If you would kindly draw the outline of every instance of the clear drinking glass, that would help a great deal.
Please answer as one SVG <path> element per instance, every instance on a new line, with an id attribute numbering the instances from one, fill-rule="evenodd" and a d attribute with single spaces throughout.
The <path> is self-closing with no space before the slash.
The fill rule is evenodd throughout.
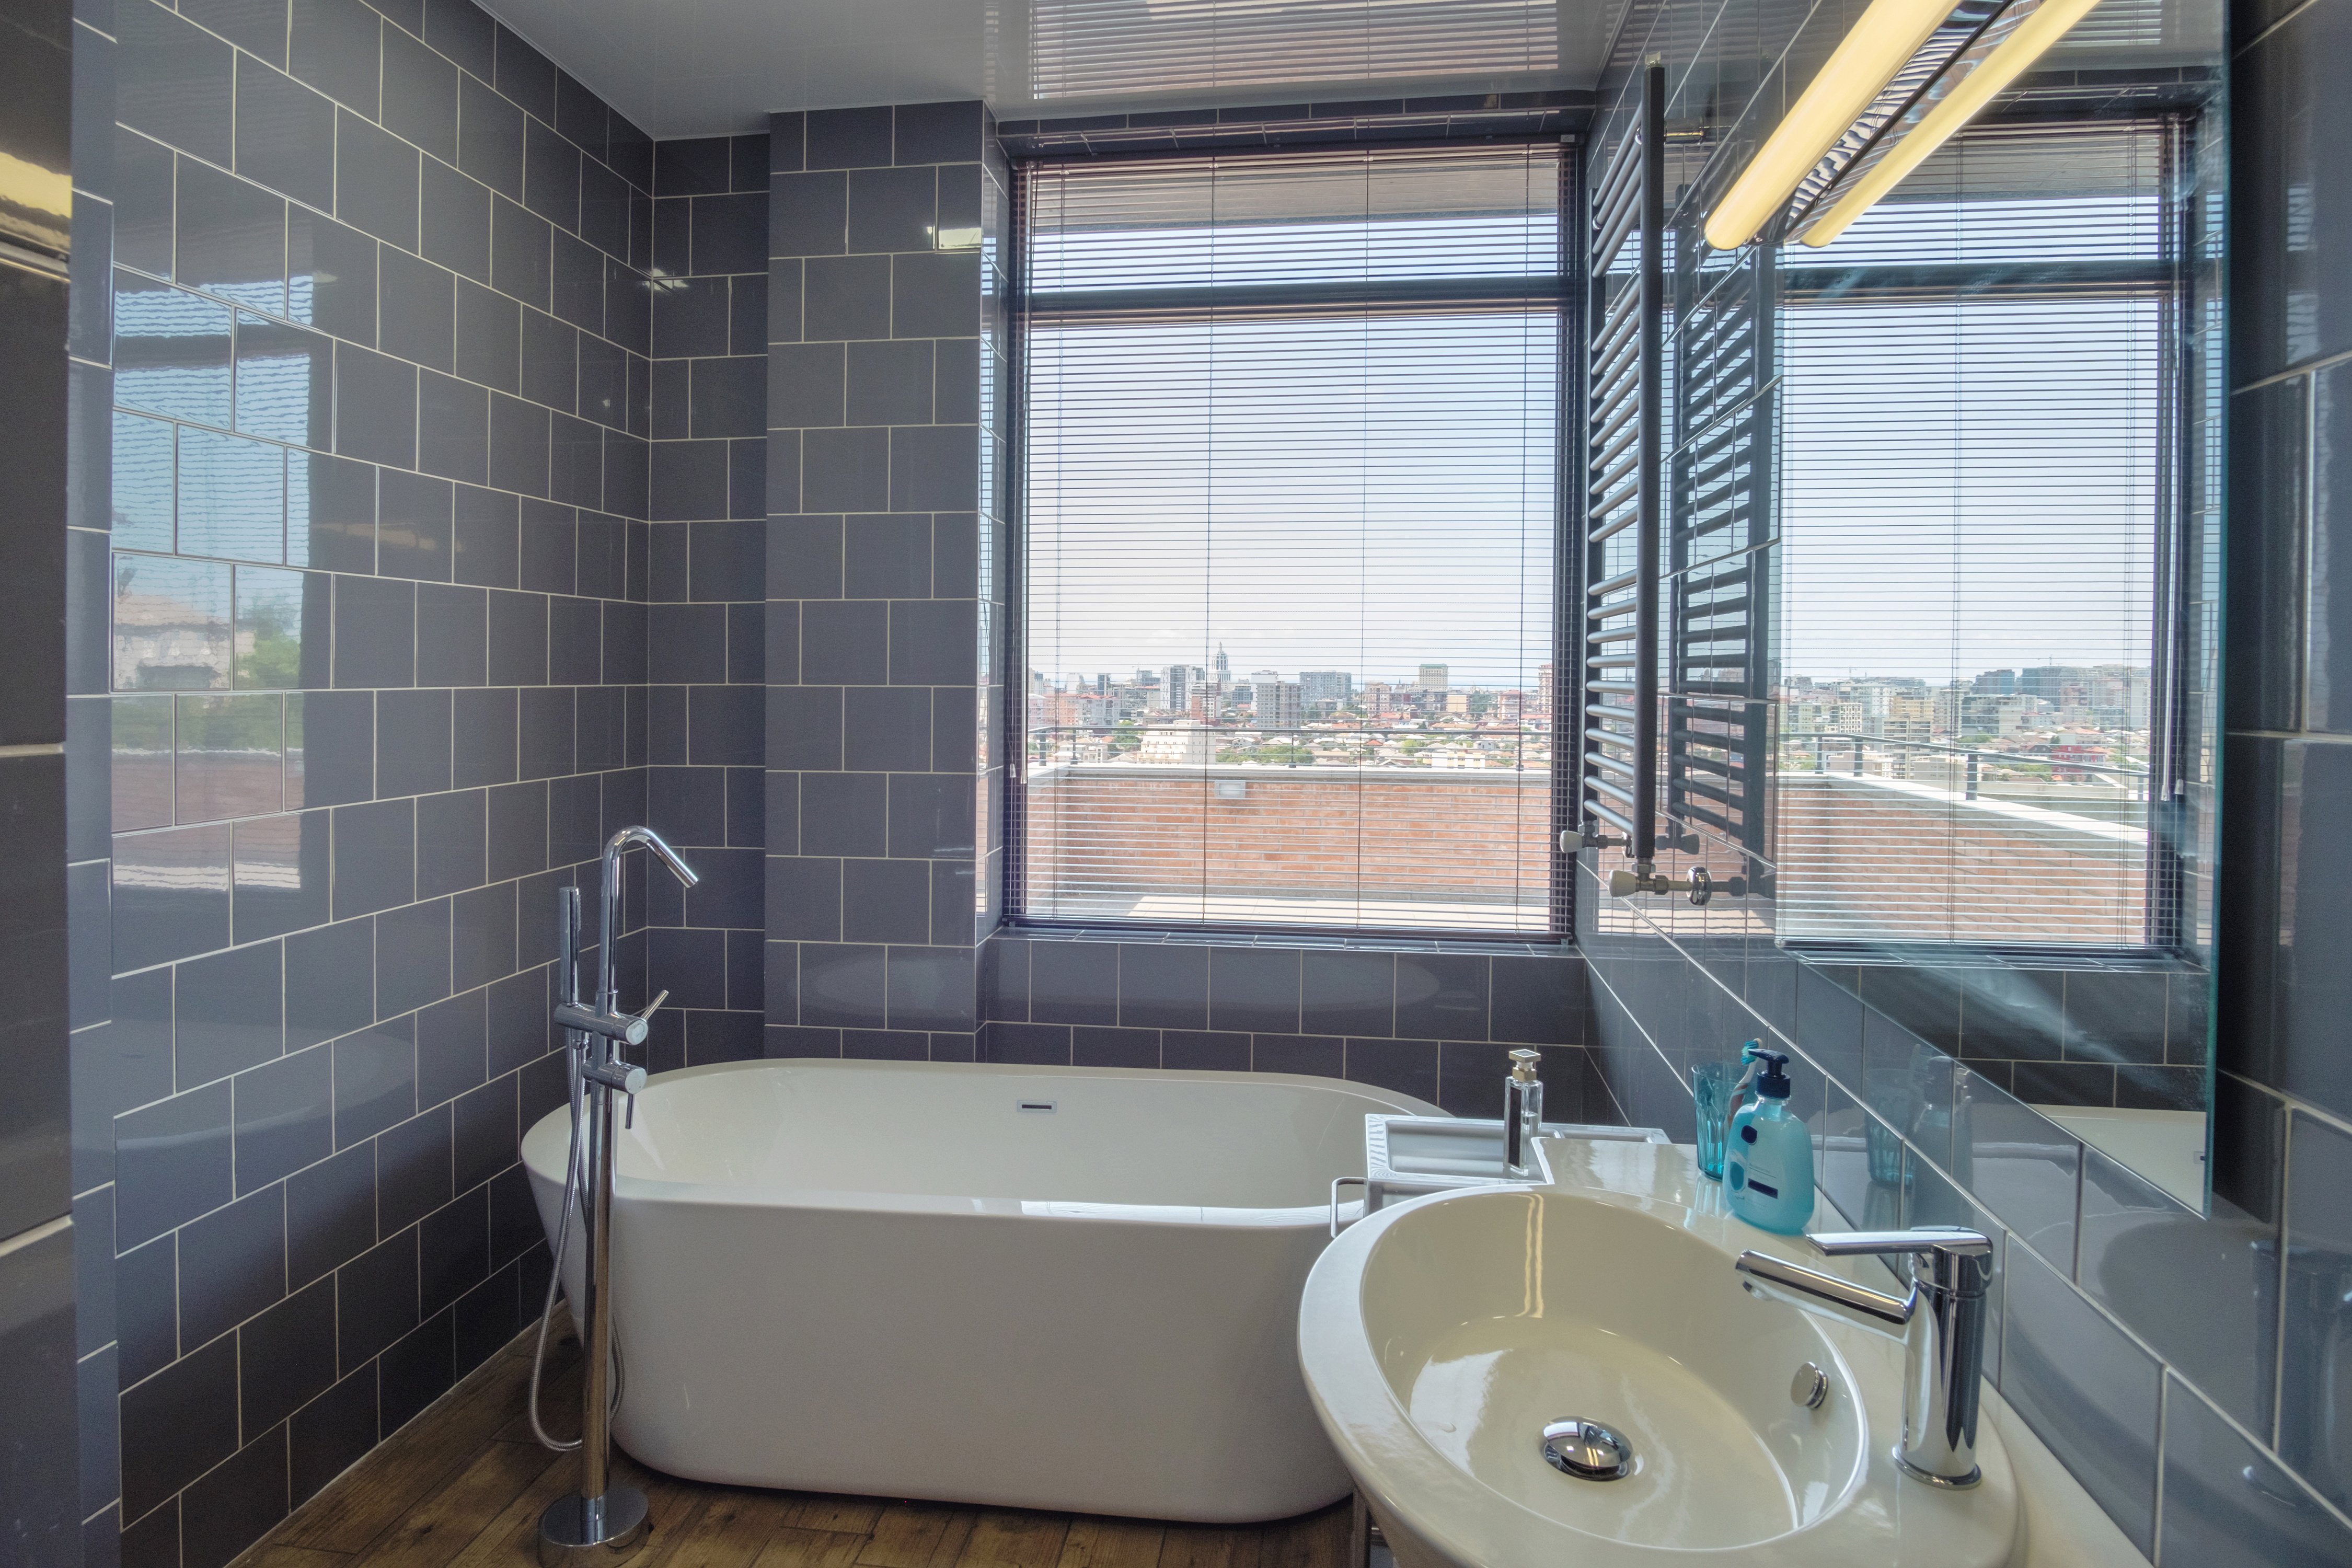
<path id="1" fill-rule="evenodd" d="M 1696 1119 L 1696 1142 L 1697 1165 L 1702 1174 L 1712 1180 L 1722 1180 L 1726 1152 L 1726 1125 L 1731 1110 L 1730 1097 L 1743 1069 L 1739 1062 L 1712 1061 L 1695 1064 L 1691 1069 Z"/>

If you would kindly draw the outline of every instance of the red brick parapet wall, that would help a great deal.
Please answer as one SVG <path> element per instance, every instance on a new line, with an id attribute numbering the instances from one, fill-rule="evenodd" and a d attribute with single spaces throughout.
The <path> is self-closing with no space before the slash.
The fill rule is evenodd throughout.
<path id="1" fill-rule="evenodd" d="M 1027 780 L 1025 877 L 1033 910 L 1060 898 L 1185 893 L 1490 902 L 1541 896 L 1549 869 L 1550 774 L 1534 771 L 1103 763 L 1040 767 Z M 1242 786 L 1238 799 L 1219 796 L 1218 785 Z"/>
<path id="2" fill-rule="evenodd" d="M 1549 868 L 1549 773 L 1530 771 L 1089 763 L 1040 768 L 1029 777 L 1024 878 L 1033 911 L 1085 913 L 1087 903 L 1164 894 L 1316 898 L 1493 904 L 1538 899 Z M 2145 940 L 2145 831 L 2016 802 L 1964 797 L 1924 784 L 1872 776 L 1790 773 L 1776 780 L 1777 933 L 1786 938 L 2130 945 Z M 1219 795 L 1218 785 L 1242 786 L 1238 798 Z"/>
<path id="3" fill-rule="evenodd" d="M 1783 773 L 1775 782 L 1778 933 L 1783 937 L 2129 945 L 2146 941 L 2146 830 L 2011 801 L 1976 799 L 1912 781 L 1864 775 Z"/>

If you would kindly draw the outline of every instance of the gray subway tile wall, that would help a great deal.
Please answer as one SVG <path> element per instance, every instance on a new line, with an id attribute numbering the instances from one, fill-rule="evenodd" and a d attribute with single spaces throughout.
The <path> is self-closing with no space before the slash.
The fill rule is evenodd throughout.
<path id="1" fill-rule="evenodd" d="M 115 5 L 79 25 L 89 260 L 112 330 L 78 339 L 77 442 L 111 444 L 118 485 L 83 484 L 69 521 L 115 564 L 79 582 L 69 603 L 75 632 L 101 650 L 73 687 L 80 789 L 111 802 L 111 839 L 81 810 L 88 888 L 71 908 L 78 963 L 95 967 L 96 1003 L 75 1019 L 76 1164 L 81 1274 L 128 1307 L 80 1360 L 81 1408 L 102 1413 L 113 1451 L 84 1479 L 86 1560 L 215 1568 L 508 1340 L 535 1309 L 549 1264 L 515 1153 L 520 1131 L 562 1099 L 546 1060 L 552 898 L 614 826 L 646 816 L 648 760 L 687 770 L 747 749 L 646 698 L 647 599 L 728 509 L 652 525 L 654 146 L 523 40 L 464 0 L 372 9 L 355 0 Z M 623 963 L 633 993 L 654 925 L 703 926 L 706 910 L 650 900 L 635 872 Z M 757 812 L 721 818 L 740 838 L 688 837 L 696 858 L 757 855 Z M 698 1010 L 668 1016 L 666 1050 L 703 1036 Z M 653 757 L 671 710 L 686 753 Z M 758 797 L 755 743 L 734 793 Z M 694 997 L 724 1017 L 726 985 Z"/>
<path id="2" fill-rule="evenodd" d="M 1010 189 L 983 106 L 967 101 L 774 116 L 765 151 L 764 398 L 721 360 L 698 360 L 688 406 L 733 432 L 751 408 L 765 410 L 767 539 L 740 558 L 765 574 L 764 673 L 766 1054 L 975 1059 L 982 1014 L 978 932 L 992 924 L 996 843 L 993 721 L 1003 660 L 990 647 L 1001 632 L 1002 460 L 1005 385 L 1001 245 Z M 734 233 L 753 147 L 670 153 L 675 180 L 698 191 L 692 218 L 656 240 L 735 267 L 744 256 Z M 691 290 L 656 300 L 683 342 L 712 343 L 742 331 L 741 302 Z"/>
<path id="3" fill-rule="evenodd" d="M 1425 1099 L 1459 1116 L 1497 1116 L 1511 1048 L 1540 1049 L 1549 1120 L 1622 1121 L 1618 1107 L 1594 1093 L 1582 1046 L 1588 1037 L 1582 961 L 1572 953 L 1538 952 L 1518 945 L 1493 952 L 1417 944 L 1300 947 L 1272 934 L 1256 939 L 1044 931 L 1013 927 L 995 931 L 981 946 L 983 1059 L 1051 1064 L 1314 1074 L 1371 1083 Z"/>
<path id="4" fill-rule="evenodd" d="M 1852 1224 L 1979 1223 L 1999 1247 L 1992 1364 L 1999 1387 L 2140 1551 L 2159 1564 L 2352 1560 L 2352 1471 L 2334 1430 L 2347 1395 L 2321 1347 L 2341 1339 L 2352 1102 L 2340 1045 L 2342 921 L 2321 889 L 2340 881 L 2339 769 L 2322 626 L 2336 612 L 2334 584 L 2309 566 L 2329 528 L 2345 337 L 2342 281 L 2321 260 L 2346 206 L 2345 176 L 2313 163 L 2311 125 L 2331 110 L 2315 64 L 2352 23 L 2348 0 L 2233 5 L 2232 326 L 2228 733 L 2221 764 L 2230 784 L 2212 1019 L 2200 974 L 2005 963 L 1973 972 L 1801 964 L 1764 936 L 1713 935 L 1704 912 L 1643 910 L 1601 931 L 1591 912 L 1606 900 L 1588 865 L 1580 869 L 1580 943 L 1592 968 L 1594 1093 L 1636 1122 L 1688 1120 L 1687 1066 L 1768 1030 L 1797 1055 L 1822 1194 Z M 1663 54 L 1677 122 L 1709 121 L 1670 189 L 1726 140 L 1759 134 L 1847 24 L 1842 14 L 1768 16 L 1765 37 L 1637 4 L 1617 37 L 1593 139 L 1601 156 L 1626 127 L 1633 63 Z M 2194 1213 L 2081 1144 L 2030 1109 L 2029 1100 L 2168 1106 L 2203 1074 L 2209 1047 L 2217 1055 L 2211 1212 Z"/>
<path id="5" fill-rule="evenodd" d="M 2352 426 L 2352 292 L 2337 265 L 2352 205 L 2352 176 L 2318 153 L 2346 111 L 2320 66 L 2352 46 L 2352 2 L 2324 0 L 2297 8 L 2248 2 L 2233 6 L 2230 493 L 2224 855 L 2231 873 L 2220 885 L 2215 1204 L 2249 1215 L 2282 1267 L 2262 1275 L 2278 1300 L 2277 1331 L 2256 1341 L 2266 1357 L 2242 1376 L 2217 1375 L 2183 1358 L 2179 1457 L 2167 1440 L 2165 1531 L 2211 1553 L 2204 1561 L 2321 1561 L 2352 1552 L 2340 1523 L 2352 1516 L 2352 1451 L 2322 1433 L 2340 1426 L 2352 1384 L 2317 1349 L 2343 1333 L 2346 1260 L 2351 1254 L 2352 1067 L 2343 1047 L 2345 916 L 2322 889 L 2347 860 L 2338 805 L 2352 787 L 2352 751 L 2336 626 L 2352 616 L 2352 584 L 2337 580 L 2331 545 L 2352 510 L 2346 500 Z M 2242 1285 L 2224 1299 L 2246 1307 Z"/>

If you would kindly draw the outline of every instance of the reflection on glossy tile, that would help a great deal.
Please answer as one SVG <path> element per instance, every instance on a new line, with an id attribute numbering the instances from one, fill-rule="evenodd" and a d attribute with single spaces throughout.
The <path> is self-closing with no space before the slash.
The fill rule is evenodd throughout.
<path id="1" fill-rule="evenodd" d="M 113 684 L 116 690 L 184 690 L 227 689 L 231 684 L 231 568 L 226 563 L 176 560 L 161 556 L 121 554 L 115 556 Z"/>
<path id="2" fill-rule="evenodd" d="M 329 917 L 330 822 L 327 811 L 318 810 L 243 821 L 236 825 L 233 847 L 234 937 L 241 943 L 301 930 L 325 922 Z"/>
<path id="3" fill-rule="evenodd" d="M 2059 1275 L 2022 1247 L 2010 1248 L 2000 1390 L 2142 1553 L 2153 1554 L 2160 1365 L 2074 1291 Z"/>
<path id="4" fill-rule="evenodd" d="M 331 446 L 331 340 L 317 332 L 239 311 L 236 320 L 235 354 L 235 416 L 237 428 L 246 433 L 316 448 Z"/>
<path id="5" fill-rule="evenodd" d="M 111 541 L 116 548 L 168 552 L 173 548 L 174 479 L 173 474 L 173 427 L 169 423 L 118 411 L 112 416 Z"/>
<path id="6" fill-rule="evenodd" d="M 179 697 L 175 778 L 178 820 L 190 823 L 276 813 L 282 805 L 283 721 L 281 699 L 274 694 Z"/>
<path id="7" fill-rule="evenodd" d="M 2049 1121 L 1963 1064 L 1956 1075 L 1960 1108 L 1956 1123 L 1955 1172 L 2000 1220 L 2046 1257 L 2069 1259 L 2074 1257 L 2077 1182 L 2083 1147 Z"/>
<path id="8" fill-rule="evenodd" d="M 245 181 L 182 157 L 178 162 L 173 278 L 181 284 L 274 314 L 284 314 L 286 209 L 283 199 Z"/>
<path id="9" fill-rule="evenodd" d="M 306 669 L 307 631 L 313 619 L 324 619 L 329 594 L 328 579 L 315 574 L 242 566 L 236 573 L 234 640 L 236 686 L 241 689 L 278 689 L 321 684 L 322 680 Z M 309 651 L 307 658 L 323 666 L 323 651 Z"/>
<path id="10" fill-rule="evenodd" d="M 2162 1563 L 2200 1568 L 2322 1568 L 2352 1561 L 2352 1531 L 2330 1516 L 2304 1486 L 2227 1423 L 2177 1376 L 2168 1379 L 2163 1465 Z"/>
<path id="11" fill-rule="evenodd" d="M 173 819 L 173 738 L 174 700 L 169 693 L 112 698 L 110 767 L 112 831 L 123 832 L 170 826 Z"/>
<path id="12" fill-rule="evenodd" d="M 2275 1360 L 2279 1266 L 2276 1227 L 2217 1199 L 2210 1218 L 2192 1213 L 2097 1151 L 2085 1152 L 2077 1274 L 2080 1284 L 2241 1422 L 2260 1430 L 2269 1427 Z M 2194 1291 L 2179 1288 L 2186 1279 L 2199 1282 Z"/>
<path id="13" fill-rule="evenodd" d="M 230 310 L 226 305 L 131 273 L 118 271 L 116 278 L 115 393 L 117 401 L 130 407 L 226 426 L 231 422 Z"/>
<path id="14" fill-rule="evenodd" d="M 2288 1179 L 2286 1303 L 2277 1447 L 2284 1458 L 2339 1507 L 2352 1510 L 2352 1358 L 2345 1348 L 2352 1342 L 2352 1134 L 2308 1114 L 2294 1116 Z"/>
<path id="15" fill-rule="evenodd" d="M 120 837 L 114 841 L 111 866 L 115 964 L 119 973 L 226 946 L 229 932 L 229 827 L 221 824 Z"/>
<path id="16" fill-rule="evenodd" d="M 252 561 L 280 562 L 285 558 L 285 451 L 278 446 L 183 426 L 180 429 L 177 493 L 178 549 L 183 554 L 216 556 Z"/>

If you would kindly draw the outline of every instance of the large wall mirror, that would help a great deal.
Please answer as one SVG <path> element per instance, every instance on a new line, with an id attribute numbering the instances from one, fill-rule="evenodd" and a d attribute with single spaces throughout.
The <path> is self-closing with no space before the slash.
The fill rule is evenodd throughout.
<path id="1" fill-rule="evenodd" d="M 1764 940 L 1958 1062 L 1927 1082 L 1870 1081 L 1865 1100 L 1892 1124 L 2011 1097 L 2188 1208 L 2208 1204 L 2221 368 L 2222 14 L 2219 0 L 2103 0 L 1899 180 L 1877 173 L 1955 88 L 1927 89 L 1824 164 L 1753 243 L 1723 249 L 1700 242 L 1693 202 L 1681 205 L 1672 286 L 1659 801 L 1678 868 L 1702 862 L 1734 897 L 1643 900 L 1643 914 L 1697 942 Z M 1979 29 L 1952 57 L 1982 60 L 2006 35 L 1990 4 L 1953 17 Z M 2011 21 L 2058 6 L 2019 2 Z"/>

